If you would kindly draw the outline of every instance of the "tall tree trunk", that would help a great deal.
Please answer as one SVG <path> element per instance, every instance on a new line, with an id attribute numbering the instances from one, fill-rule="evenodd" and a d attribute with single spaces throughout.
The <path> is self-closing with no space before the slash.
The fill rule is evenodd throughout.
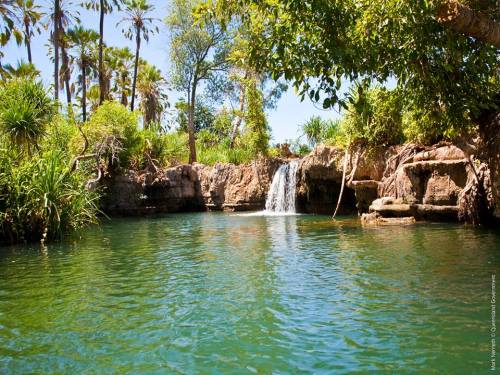
<path id="1" fill-rule="evenodd" d="M 487 15 L 472 9 L 467 6 L 462 4 L 455 0 L 445 0 L 442 4 L 438 11 L 437 19 L 439 23 L 447 26 L 456 31 L 478 39 L 490 44 L 500 49 L 500 24 Z"/>
<path id="2" fill-rule="evenodd" d="M 198 81 L 196 77 L 193 81 L 189 99 L 188 118 L 188 130 L 189 156 L 189 165 L 197 161 L 196 149 L 194 132 L 195 132 L 194 126 L 194 122 L 196 99 L 196 90 Z"/>
<path id="3" fill-rule="evenodd" d="M 139 59 L 141 40 L 141 35 L 140 30 L 141 29 L 137 28 L 136 33 L 136 52 L 135 57 L 134 72 L 132 88 L 131 107 L 131 111 L 134 111 L 135 95 L 137 78 L 138 70 Z"/>
<path id="4" fill-rule="evenodd" d="M 65 86 L 66 97 L 67 103 L 70 107 L 71 103 L 71 99 L 70 78 L 70 74 L 69 59 L 65 44 L 61 45 L 62 69 L 63 67 L 63 78 Z M 59 19 L 59 31 L 61 35 L 64 34 L 64 31 L 62 23 L 62 19 Z"/>
<path id="5" fill-rule="evenodd" d="M 100 0 L 100 10 L 99 33 L 99 57 L 98 55 L 99 84 L 100 91 L 99 104 L 102 104 L 107 94 L 104 80 L 103 63 L 103 43 L 104 25 L 105 5 L 104 0 Z"/>
<path id="6" fill-rule="evenodd" d="M 86 64 L 82 63 L 82 68 L 81 66 L 82 72 L 82 119 L 84 123 L 86 120 L 87 115 L 86 110 L 86 93 L 87 95 L 86 88 Z"/>
<path id="7" fill-rule="evenodd" d="M 235 140 L 242 122 L 244 108 L 245 100 L 245 89 L 243 85 L 242 84 L 240 95 L 240 99 L 239 97 L 240 103 L 239 112 L 240 112 L 235 120 L 232 131 L 230 141 L 230 148 L 233 149 L 234 147 Z"/>
<path id="8" fill-rule="evenodd" d="M 66 50 L 63 46 L 61 50 L 61 51 L 64 69 L 63 77 L 64 77 L 65 88 L 67 104 L 70 106 L 72 102 L 71 92 L 70 81 L 70 73 L 69 60 L 68 55 Z"/>
<path id="9" fill-rule="evenodd" d="M 30 25 L 30 22 L 28 18 L 26 16 L 24 20 L 25 32 L 25 42 L 27 50 L 28 60 L 30 64 L 33 64 L 32 58 L 31 45 Z"/>
<path id="10" fill-rule="evenodd" d="M 55 93 L 54 95 L 56 102 L 59 97 L 59 30 L 60 8 L 60 0 L 54 0 L 54 29 L 53 33 L 54 43 L 54 89 Z"/>
<path id="11" fill-rule="evenodd" d="M 127 92 L 125 88 L 127 77 L 128 74 L 122 74 L 121 78 L 122 82 L 122 87 L 120 103 L 125 106 L 129 105 L 128 104 L 128 97 Z"/>

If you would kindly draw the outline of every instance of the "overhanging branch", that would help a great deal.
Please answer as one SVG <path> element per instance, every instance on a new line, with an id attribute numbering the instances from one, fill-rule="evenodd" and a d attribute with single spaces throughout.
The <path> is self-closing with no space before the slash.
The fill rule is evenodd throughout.
<path id="1" fill-rule="evenodd" d="M 445 0 L 439 9 L 437 16 L 437 21 L 442 24 L 456 31 L 478 39 L 490 44 L 500 49 L 500 24 L 487 15 L 472 9 L 467 6 L 462 4 L 455 0 Z"/>

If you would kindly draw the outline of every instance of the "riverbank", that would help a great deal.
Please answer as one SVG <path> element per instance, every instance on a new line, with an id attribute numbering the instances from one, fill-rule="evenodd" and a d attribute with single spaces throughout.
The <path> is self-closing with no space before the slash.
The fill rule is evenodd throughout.
<path id="1" fill-rule="evenodd" d="M 356 213 L 360 215 L 370 212 L 377 217 L 413 217 L 417 220 L 444 221 L 458 221 L 461 210 L 460 203 L 468 193 L 476 178 L 476 172 L 464 151 L 455 145 L 443 143 L 430 148 L 411 144 L 380 149 L 367 155 L 359 150 L 348 155 L 345 165 L 346 183 L 339 211 L 342 215 Z M 114 176 L 103 181 L 104 195 L 101 205 L 104 212 L 109 215 L 126 216 L 138 216 L 157 213 L 203 211 L 254 211 L 264 209 L 266 199 L 273 177 L 280 165 L 288 163 L 289 159 L 267 158 L 240 165 L 218 163 L 213 166 L 197 165 L 181 165 L 156 172 L 135 173 L 131 171 L 126 175 Z M 296 201 L 297 213 L 333 214 L 341 188 L 344 170 L 344 151 L 334 147 L 320 146 L 299 161 L 296 178 Z M 488 190 L 492 205 L 491 183 L 489 177 L 484 182 L 484 188 Z"/>

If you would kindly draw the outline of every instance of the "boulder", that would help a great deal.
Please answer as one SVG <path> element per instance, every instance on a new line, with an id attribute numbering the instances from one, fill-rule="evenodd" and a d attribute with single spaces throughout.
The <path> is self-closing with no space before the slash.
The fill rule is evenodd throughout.
<path id="1" fill-rule="evenodd" d="M 415 218 L 411 216 L 409 217 L 394 217 L 386 218 L 388 217 L 383 217 L 375 213 L 366 213 L 361 215 L 361 223 L 368 226 L 373 225 L 408 225 L 413 224 L 416 222 Z"/>
<path id="2" fill-rule="evenodd" d="M 374 200 L 377 199 L 378 181 L 372 180 L 362 180 L 358 181 L 352 181 L 351 186 L 354 190 L 356 201 L 356 206 L 359 214 L 367 213 L 369 211 L 369 207 Z"/>

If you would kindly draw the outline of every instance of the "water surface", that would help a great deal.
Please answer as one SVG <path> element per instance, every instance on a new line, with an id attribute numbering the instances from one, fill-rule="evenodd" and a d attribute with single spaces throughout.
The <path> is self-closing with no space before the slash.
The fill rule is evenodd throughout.
<path id="1" fill-rule="evenodd" d="M 0 257 L 0 373 L 79 373 L 266 374 L 338 374 L 365 373 L 466 374 L 487 373 L 490 367 L 491 277 L 500 267 L 500 233 L 447 224 L 423 224 L 401 227 L 363 228 L 351 217 L 334 222 L 324 216 L 244 216 L 216 213 L 170 215 L 156 218 L 115 220 L 85 232 L 80 239 L 50 245 L 42 249 L 38 246 L 3 248 Z"/>

